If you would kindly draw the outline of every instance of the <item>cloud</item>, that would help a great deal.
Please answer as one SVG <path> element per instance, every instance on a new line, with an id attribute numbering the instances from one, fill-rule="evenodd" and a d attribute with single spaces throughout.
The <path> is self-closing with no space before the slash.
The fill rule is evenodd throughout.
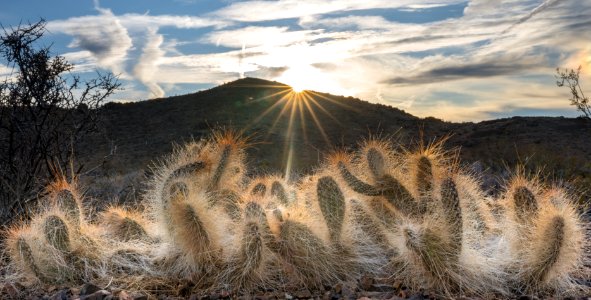
<path id="1" fill-rule="evenodd" d="M 278 1 L 247 1 L 237 2 L 219 10 L 211 15 L 225 19 L 243 22 L 252 22 L 298 18 L 309 16 L 339 12 L 385 8 L 414 8 L 426 5 L 433 7 L 433 5 L 439 6 L 455 4 L 466 2 L 463 0 L 446 0 L 434 1 L 420 0 L 416 1 L 404 0 L 393 1 L 389 0 L 367 0 L 363 1 L 351 0 L 310 0 L 306 1 L 292 0 L 280 0 Z"/>
<path id="2" fill-rule="evenodd" d="M 96 59 L 99 66 L 112 70 L 115 73 L 125 73 L 124 64 L 126 59 L 127 53 L 132 47 L 132 40 L 127 30 L 120 21 L 110 10 L 100 9 L 100 14 L 96 16 L 90 16 L 73 18 L 63 21 L 51 21 L 47 25 L 48 30 L 55 32 L 61 32 L 73 36 L 74 39 L 69 47 L 74 47 L 89 51 Z"/>
<path id="3" fill-rule="evenodd" d="M 481 63 L 466 64 L 462 65 L 444 66 L 436 67 L 427 71 L 423 71 L 416 75 L 406 77 L 400 76 L 384 81 L 387 83 L 397 85 L 403 84 L 410 85 L 417 85 L 463 79 L 470 78 L 482 78 L 498 76 L 510 75 L 525 71 L 533 66 L 515 63 L 479 62 Z"/>
<path id="4" fill-rule="evenodd" d="M 255 76 L 273 80 L 302 80 L 322 91 L 352 95 L 371 101 L 396 105 L 418 116 L 432 115 L 448 120 L 476 120 L 498 116 L 505 110 L 520 112 L 537 108 L 540 113 L 548 109 L 569 110 L 567 99 L 557 91 L 552 78 L 555 67 L 576 67 L 583 63 L 585 80 L 591 76 L 591 47 L 591 23 L 584 18 L 591 13 L 591 5 L 588 1 L 532 0 L 469 0 L 462 16 L 424 23 L 396 22 L 396 14 L 403 10 L 418 14 L 431 13 L 423 9 L 462 3 L 466 0 L 429 0 L 413 1 L 369 0 L 365 1 L 347 0 L 279 0 L 275 1 L 228 1 L 226 6 L 216 11 L 195 16 L 132 14 L 114 15 L 110 10 L 98 8 L 98 16 L 86 16 L 50 22 L 48 27 L 53 31 L 71 35 L 78 49 L 67 55 L 82 67 L 75 71 L 89 71 L 93 64 L 108 68 L 127 70 L 125 81 L 134 83 L 132 89 L 148 89 L 154 96 L 162 95 L 169 86 L 181 86 L 186 83 L 215 85 L 243 76 Z M 161 30 L 166 27 L 183 28 L 184 34 L 176 36 L 176 30 Z M 523 93 L 524 89 L 532 92 L 528 96 Z"/>
<path id="5" fill-rule="evenodd" d="M 560 1 L 563 1 L 561 0 L 546 0 L 526 15 L 521 18 L 513 24 L 508 28 L 504 30 L 501 34 L 504 34 L 510 31 L 515 27 L 527 21 L 536 15 L 540 13 L 552 5 L 556 4 Z"/>
<path id="6" fill-rule="evenodd" d="M 138 62 L 133 69 L 133 75 L 141 82 L 149 88 L 151 95 L 157 98 L 164 96 L 164 91 L 157 83 L 154 76 L 157 72 L 157 68 L 158 60 L 164 55 L 164 51 L 159 48 L 163 42 L 163 36 L 157 33 L 156 29 L 150 29 L 147 34 L 147 41 L 144 47 Z"/>
<path id="7" fill-rule="evenodd" d="M 256 26 L 250 26 L 237 29 L 211 32 L 201 39 L 201 42 L 213 44 L 232 48 L 253 47 L 261 46 L 274 47 L 287 45 L 295 43 L 299 43 L 323 37 L 321 30 L 309 30 L 289 31 L 289 27 L 264 26 L 266 27 Z"/>

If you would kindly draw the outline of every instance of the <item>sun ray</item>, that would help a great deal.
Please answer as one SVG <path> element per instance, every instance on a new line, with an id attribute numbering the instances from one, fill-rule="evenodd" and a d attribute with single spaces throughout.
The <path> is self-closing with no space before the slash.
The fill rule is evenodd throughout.
<path id="1" fill-rule="evenodd" d="M 295 95 L 297 100 L 300 119 L 300 125 L 302 129 L 304 141 L 308 142 L 307 130 L 306 126 L 305 117 L 304 106 L 302 102 L 306 101 L 302 94 L 306 92 L 302 92 Z"/>
<path id="2" fill-rule="evenodd" d="M 316 97 L 321 98 L 328 101 L 332 103 L 340 106 L 348 110 L 350 110 L 354 112 L 361 112 L 358 110 L 351 106 L 341 102 L 335 100 L 325 96 L 319 93 L 312 91 L 310 91 L 308 92 Z"/>
<path id="3" fill-rule="evenodd" d="M 329 112 L 316 100 L 312 98 L 308 98 L 312 100 L 310 102 L 317 107 L 330 118 L 337 123 L 337 124 L 342 125 L 340 121 L 338 120 Z"/>
<path id="4" fill-rule="evenodd" d="M 326 145 L 330 145 L 330 140 L 328 136 L 325 131 L 311 106 L 307 98 L 305 98 L 304 103 L 307 107 L 308 111 L 311 115 L 314 122 L 318 128 L 325 141 L 328 144 Z"/>

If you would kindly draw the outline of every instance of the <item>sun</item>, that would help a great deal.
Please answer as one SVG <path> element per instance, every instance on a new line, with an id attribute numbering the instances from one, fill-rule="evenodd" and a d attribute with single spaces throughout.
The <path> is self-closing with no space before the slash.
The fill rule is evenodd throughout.
<path id="1" fill-rule="evenodd" d="M 299 93 L 308 90 L 313 90 L 322 92 L 326 92 L 337 95 L 350 96 L 354 94 L 351 90 L 344 88 L 338 81 L 331 77 L 331 76 L 312 66 L 308 65 L 291 66 L 279 77 L 273 79 L 279 82 L 284 83 L 290 86 L 294 92 Z"/>

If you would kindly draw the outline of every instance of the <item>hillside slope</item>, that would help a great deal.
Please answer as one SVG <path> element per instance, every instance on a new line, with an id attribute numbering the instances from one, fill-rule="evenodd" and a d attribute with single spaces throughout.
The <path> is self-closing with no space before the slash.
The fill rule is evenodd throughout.
<path id="1" fill-rule="evenodd" d="M 173 150 L 173 144 L 208 135 L 212 129 L 223 127 L 245 130 L 245 135 L 252 136 L 252 146 L 249 150 L 249 161 L 266 172 L 284 172 L 291 144 L 292 171 L 308 171 L 315 167 L 322 158 L 322 153 L 338 147 L 352 147 L 371 134 L 391 137 L 404 146 L 416 146 L 421 139 L 426 143 L 450 135 L 446 145 L 449 149 L 461 147 L 461 156 L 465 163 L 479 162 L 481 166 L 496 172 L 520 162 L 535 167 L 545 164 L 547 169 L 555 177 L 589 179 L 591 172 L 591 121 L 580 118 L 518 117 L 473 123 L 451 123 L 432 118 L 421 119 L 393 107 L 370 103 L 359 99 L 314 92 L 307 93 L 314 100 L 281 100 L 282 96 L 289 95 L 289 87 L 283 84 L 254 78 L 245 78 L 200 92 L 161 99 L 124 104 L 110 103 L 101 110 L 106 130 L 103 135 L 93 137 L 83 148 L 80 156 L 82 161 L 90 165 L 97 164 L 116 145 L 115 155 L 106 166 L 109 174 L 124 173 L 134 170 L 145 170 L 150 163 Z"/>

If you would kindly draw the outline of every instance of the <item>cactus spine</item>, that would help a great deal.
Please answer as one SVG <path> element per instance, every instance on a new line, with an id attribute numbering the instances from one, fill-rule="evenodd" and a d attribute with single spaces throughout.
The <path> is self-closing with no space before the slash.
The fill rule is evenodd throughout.
<path id="1" fill-rule="evenodd" d="M 56 249 L 63 253 L 69 253 L 71 250 L 70 233 L 67 225 L 65 221 L 60 217 L 56 215 L 47 215 L 43 223 L 43 231 L 45 238 L 49 244 Z"/>
<path id="2" fill-rule="evenodd" d="M 285 189 L 282 183 L 278 181 L 274 181 L 271 186 L 271 195 L 273 195 L 282 205 L 287 206 L 289 205 L 289 199 Z"/>
<path id="3" fill-rule="evenodd" d="M 334 179 L 328 176 L 325 176 L 318 179 L 317 186 L 317 196 L 321 212 L 327 224 L 331 240 L 336 243 L 339 243 L 344 221 L 345 209 L 345 198 L 340 188 Z"/>

